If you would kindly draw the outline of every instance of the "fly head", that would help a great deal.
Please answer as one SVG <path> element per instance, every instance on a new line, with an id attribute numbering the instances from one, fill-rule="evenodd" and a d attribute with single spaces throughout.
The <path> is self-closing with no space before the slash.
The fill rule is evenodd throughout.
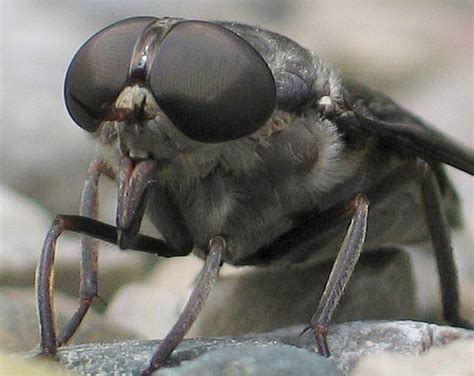
<path id="1" fill-rule="evenodd" d="M 98 134 L 103 143 L 116 145 L 121 154 L 135 158 L 169 159 L 172 153 L 190 146 L 227 142 L 248 136 L 262 127 L 274 112 L 276 97 L 276 89 L 273 75 L 262 56 L 247 42 L 235 33 L 222 26 L 208 22 L 146 17 L 137 17 L 121 21 L 103 29 L 89 39 L 78 51 L 71 62 L 66 76 L 64 92 L 67 109 L 74 121 L 86 131 Z"/>

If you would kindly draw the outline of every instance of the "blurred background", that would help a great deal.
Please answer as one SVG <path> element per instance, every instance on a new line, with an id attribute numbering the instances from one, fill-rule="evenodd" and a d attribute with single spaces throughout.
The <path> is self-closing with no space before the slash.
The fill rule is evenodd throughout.
<path id="1" fill-rule="evenodd" d="M 56 213 L 78 214 L 81 189 L 86 170 L 95 150 L 86 133 L 74 124 L 67 114 L 63 100 L 63 79 L 70 60 L 77 49 L 95 32 L 120 19 L 137 15 L 172 16 L 206 20 L 221 19 L 253 24 L 281 33 L 326 57 L 346 75 L 384 92 L 427 121 L 472 148 L 474 143 L 473 112 L 473 83 L 474 12 L 472 1 L 341 1 L 258 0 L 196 1 L 186 0 L 164 1 L 55 1 L 1 0 L 0 71 L 0 184 L 1 219 L 0 230 L 0 283 L 6 285 L 18 283 L 32 284 L 33 269 L 50 222 Z M 472 241 L 474 234 L 474 179 L 450 168 L 449 172 L 463 200 L 466 225 L 461 243 L 465 254 L 461 267 L 464 278 L 472 276 Z M 106 183 L 103 193 L 104 220 L 112 223 L 115 201 L 113 184 Z M 64 238 L 59 258 L 77 266 L 78 244 Z M 103 256 L 111 262 L 122 264 L 121 277 L 132 273 L 129 259 L 108 247 Z M 133 260 L 139 271 L 149 263 L 135 255 Z M 109 290 L 117 289 L 119 277 L 115 277 Z M 58 283 L 68 290 L 68 276 Z"/>

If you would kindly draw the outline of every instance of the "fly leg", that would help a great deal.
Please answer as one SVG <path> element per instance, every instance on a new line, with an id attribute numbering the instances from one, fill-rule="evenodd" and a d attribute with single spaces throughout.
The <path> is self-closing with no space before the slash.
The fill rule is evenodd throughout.
<path id="1" fill-rule="evenodd" d="M 57 347 L 65 344 L 73 335 L 76 331 L 90 307 L 94 298 L 98 296 L 97 270 L 98 254 L 98 243 L 86 234 L 81 237 L 81 255 L 79 305 L 71 318 L 64 327 L 57 341 Z M 113 173 L 110 171 L 102 160 L 97 159 L 90 164 L 82 194 L 80 216 L 96 219 L 98 218 L 98 186 L 101 173 L 113 178 Z"/>
<path id="2" fill-rule="evenodd" d="M 442 204 L 441 195 L 438 181 L 431 167 L 425 161 L 419 160 L 414 165 L 408 166 L 400 175 L 397 171 L 365 194 L 373 205 L 395 189 L 404 181 L 416 179 L 420 181 L 428 225 L 434 248 L 440 280 L 443 308 L 443 314 L 446 321 L 452 324 L 465 327 L 473 327 L 470 323 L 460 317 L 459 308 L 459 289 L 456 265 L 455 265 L 450 238 L 450 230 Z M 326 339 L 327 329 L 332 316 L 360 254 L 360 250 L 363 244 L 364 229 L 366 218 L 360 215 L 356 209 L 342 246 L 334 264 L 328 281 L 316 312 L 312 317 L 310 327 L 315 335 L 317 352 L 325 356 L 330 355 Z M 344 218 L 344 213 L 339 217 Z"/>
<path id="3" fill-rule="evenodd" d="M 322 212 L 315 211 L 308 222 L 296 229 L 289 232 L 279 239 L 275 245 L 280 246 L 291 241 L 295 245 L 300 245 L 301 241 L 306 242 L 311 241 L 312 237 L 342 223 L 350 217 L 351 221 L 327 282 L 316 311 L 312 317 L 309 326 L 306 330 L 311 329 L 315 337 L 317 351 L 322 355 L 328 357 L 330 353 L 327 343 L 327 332 L 331 319 L 358 260 L 364 244 L 366 234 L 369 202 L 373 206 L 408 182 L 424 178 L 426 171 L 426 163 L 419 160 L 412 160 L 390 173 L 371 189 L 356 196 L 352 199 L 338 204 Z M 310 226 L 314 228 L 313 235 L 309 234 Z"/>
<path id="4" fill-rule="evenodd" d="M 221 263 L 222 254 L 226 251 L 226 241 L 220 236 L 214 236 L 209 243 L 209 251 L 207 255 L 205 263 L 195 287 L 185 307 L 178 320 L 170 331 L 166 336 L 160 346 L 154 354 L 147 369 L 142 372 L 142 376 L 152 375 L 155 371 L 164 366 L 166 361 L 174 350 L 182 340 L 199 314 L 215 282 Z"/>
<path id="5" fill-rule="evenodd" d="M 68 341 L 74 333 L 85 315 L 89 309 L 93 298 L 97 296 L 97 243 L 89 237 L 85 235 L 81 237 L 81 265 L 80 292 L 79 305 L 72 317 L 65 326 L 59 338 L 56 340 L 53 326 L 51 320 L 46 320 L 40 323 L 42 341 L 41 346 L 43 353 L 55 353 L 56 346 L 60 346 Z M 101 174 L 113 175 L 102 160 L 97 159 L 90 163 L 82 194 L 80 215 L 82 216 L 97 219 L 98 215 L 98 206 L 97 201 L 98 185 Z M 44 259 L 45 249 L 55 247 L 55 238 L 53 244 L 53 239 L 56 233 L 62 232 L 61 227 L 68 227 L 61 223 L 61 219 L 56 218 L 47 240 L 44 245 L 42 258 L 40 264 L 47 265 L 48 269 L 53 267 L 54 261 L 54 251 L 45 252 L 49 255 Z M 48 312 L 48 315 L 53 315 L 52 308 L 52 304 L 46 296 L 45 291 L 40 285 L 42 283 L 53 283 L 44 279 L 39 266 L 37 271 L 38 303 L 39 312 Z"/>
<path id="6" fill-rule="evenodd" d="M 326 357 L 330 356 L 326 337 L 329 324 L 346 286 L 352 274 L 361 253 L 365 238 L 367 227 L 367 222 L 369 203 L 368 199 L 363 195 L 358 195 L 355 199 L 351 201 L 352 207 L 348 207 L 348 211 L 353 212 L 353 216 L 342 245 L 333 266 L 328 280 L 316 311 L 312 317 L 310 323 L 310 327 L 315 337 L 316 343 L 316 349 L 319 354 Z"/>
<path id="7" fill-rule="evenodd" d="M 165 257 L 183 256 L 189 253 L 192 249 L 176 249 L 170 246 L 166 241 L 138 234 L 138 230 L 144 210 L 146 186 L 150 180 L 154 169 L 153 162 L 145 161 L 134 167 L 129 158 L 125 158 L 121 166 L 119 188 L 119 202 L 117 216 L 118 228 L 84 216 L 58 215 L 53 222 L 51 228 L 46 237 L 36 272 L 36 284 L 40 334 L 40 355 L 55 356 L 59 345 L 64 343 L 73 335 L 90 306 L 90 302 L 97 293 L 97 252 L 89 239 L 84 241 L 81 266 L 81 294 L 80 305 L 66 326 L 58 340 L 54 323 L 53 299 L 54 277 L 53 279 L 57 239 L 65 230 L 87 235 L 92 238 L 103 240 L 127 248 L 155 254 Z M 92 162 L 90 173 L 85 185 L 82 208 L 83 213 L 96 216 L 97 189 L 96 184 L 102 171 L 99 162 Z M 125 224 L 130 227 L 120 227 Z"/>
<path id="8" fill-rule="evenodd" d="M 472 328 L 472 324 L 460 317 L 459 284 L 457 270 L 454 258 L 450 235 L 450 230 L 446 216 L 442 204 L 441 194 L 438 181 L 431 168 L 427 167 L 428 172 L 426 177 L 421 184 L 421 188 L 426 216 L 435 255 L 440 282 L 443 311 L 443 317 L 445 321 L 453 325 Z"/>

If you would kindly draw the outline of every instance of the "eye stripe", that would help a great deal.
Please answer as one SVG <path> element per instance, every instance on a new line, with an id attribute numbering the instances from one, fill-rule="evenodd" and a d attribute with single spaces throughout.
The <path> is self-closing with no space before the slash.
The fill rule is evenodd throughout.
<path id="1" fill-rule="evenodd" d="M 129 78 L 132 82 L 137 81 L 144 83 L 146 82 L 147 77 L 150 66 L 150 62 L 153 60 L 161 42 L 169 31 L 177 22 L 166 22 L 166 20 L 160 19 L 155 22 L 148 25 L 143 31 L 136 43 L 132 54 L 129 72 Z"/>

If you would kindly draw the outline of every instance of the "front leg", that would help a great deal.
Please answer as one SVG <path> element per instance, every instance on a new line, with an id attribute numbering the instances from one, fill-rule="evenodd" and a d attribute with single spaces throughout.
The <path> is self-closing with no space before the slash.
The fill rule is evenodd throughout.
<path id="1" fill-rule="evenodd" d="M 66 344 L 76 331 L 90 307 L 94 298 L 98 296 L 97 270 L 98 256 L 98 245 L 97 241 L 86 235 L 81 235 L 81 255 L 79 303 L 78 307 L 71 318 L 64 327 L 57 341 L 58 346 Z M 82 193 L 80 215 L 86 217 L 97 220 L 98 218 L 98 187 L 100 176 L 104 174 L 113 179 L 113 173 L 102 159 L 96 159 L 90 164 Z"/>
<path id="2" fill-rule="evenodd" d="M 59 340 L 56 337 L 56 332 L 54 324 L 53 299 L 54 282 L 53 277 L 57 238 L 65 231 L 70 231 L 87 235 L 92 238 L 103 240 L 123 247 L 125 242 L 129 249 L 137 250 L 160 255 L 164 257 L 183 256 L 190 253 L 191 248 L 176 249 L 169 245 L 166 241 L 138 234 L 139 227 L 144 207 L 144 197 L 151 175 L 150 163 L 137 165 L 132 172 L 128 161 L 124 161 L 122 169 L 128 169 L 122 172 L 119 186 L 118 227 L 105 224 L 89 217 L 60 215 L 55 218 L 45 240 L 36 273 L 36 284 L 40 334 L 40 350 L 42 355 L 55 356 L 58 346 L 64 343 L 73 335 L 89 308 L 92 298 L 97 295 L 97 251 L 93 246 L 90 238 L 83 241 L 83 247 L 81 267 L 81 295 L 80 304 L 70 321 L 66 325 Z M 101 171 L 100 162 L 93 162 L 85 185 L 82 211 L 96 217 L 97 184 Z"/>
<path id="3" fill-rule="evenodd" d="M 81 238 L 81 256 L 79 304 L 78 307 L 71 318 L 65 326 L 56 344 L 60 346 L 68 341 L 75 332 L 92 304 L 92 300 L 96 297 L 98 292 L 97 277 L 98 246 L 96 241 L 84 234 Z M 98 186 L 101 174 L 105 174 L 113 178 L 113 174 L 102 159 L 96 159 L 90 163 L 82 193 L 80 214 L 84 217 L 94 219 L 98 219 Z M 43 261 L 43 256 L 47 257 L 44 251 L 46 248 L 55 247 L 51 240 L 55 233 L 62 231 L 59 216 L 53 224 L 43 248 L 42 260 L 43 264 L 49 264 L 52 269 L 54 262 L 54 252 L 46 252 L 51 256 L 47 259 Z M 47 297 L 43 296 L 45 290 L 39 287 L 40 282 L 46 282 L 42 276 L 41 269 L 38 265 L 36 285 L 38 289 L 38 309 L 40 313 L 46 310 L 52 317 L 53 313 Z M 43 324 L 40 319 L 40 330 L 50 333 L 47 337 L 47 341 L 42 340 L 41 346 L 43 353 L 48 353 L 55 352 L 53 341 L 51 337 L 55 337 L 54 330 L 51 324 L 47 325 L 48 319 Z"/>
<path id="4" fill-rule="evenodd" d="M 185 307 L 178 320 L 170 331 L 166 336 L 154 354 L 147 369 L 142 372 L 141 376 L 148 376 L 153 374 L 157 370 L 164 366 L 168 358 L 184 337 L 196 319 L 209 295 L 215 282 L 221 264 L 222 256 L 227 250 L 226 240 L 220 236 L 215 236 L 210 239 L 208 249 L 206 260 L 196 285 L 191 294 Z"/>
<path id="5" fill-rule="evenodd" d="M 362 250 L 366 234 L 369 203 L 368 199 L 363 195 L 359 195 L 351 202 L 346 211 L 353 213 L 352 220 L 333 266 L 316 311 L 311 319 L 311 328 L 314 334 L 316 342 L 316 348 L 319 354 L 327 357 L 330 355 L 326 339 L 327 331 L 331 319 L 356 265 Z"/>

